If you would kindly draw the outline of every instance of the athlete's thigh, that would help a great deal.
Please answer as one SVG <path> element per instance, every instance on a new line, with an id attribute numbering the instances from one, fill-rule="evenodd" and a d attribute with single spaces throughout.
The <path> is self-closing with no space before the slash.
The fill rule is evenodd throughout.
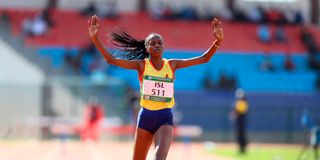
<path id="1" fill-rule="evenodd" d="M 150 146 L 152 142 L 153 138 L 153 134 L 150 132 L 140 128 L 137 128 L 135 137 L 134 154 L 134 160 L 145 160 Z"/>

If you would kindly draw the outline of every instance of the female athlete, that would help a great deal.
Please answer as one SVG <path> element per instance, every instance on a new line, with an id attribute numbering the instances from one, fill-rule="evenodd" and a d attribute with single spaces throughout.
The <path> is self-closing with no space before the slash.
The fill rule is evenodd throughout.
<path id="1" fill-rule="evenodd" d="M 154 159 L 159 160 L 165 160 L 167 156 L 173 137 L 173 121 L 172 108 L 175 104 L 174 95 L 174 72 L 179 69 L 209 62 L 210 59 L 220 46 L 224 36 L 220 21 L 214 17 L 212 24 L 213 34 L 215 38 L 212 44 L 206 52 L 200 56 L 188 59 L 165 59 L 162 57 L 164 50 L 164 41 L 162 36 L 156 33 L 151 33 L 143 40 L 139 40 L 133 37 L 125 31 L 121 30 L 110 33 L 114 44 L 121 50 L 127 53 L 124 58 L 117 58 L 110 53 L 107 49 L 105 49 L 98 37 L 99 27 L 99 23 L 97 15 L 92 17 L 89 23 L 89 33 L 93 42 L 99 51 L 108 63 L 114 65 L 124 68 L 135 70 L 138 72 L 140 83 L 140 102 L 141 108 L 138 116 L 135 137 L 133 160 L 145 160 L 150 146 L 154 139 L 155 145 L 155 152 Z"/>

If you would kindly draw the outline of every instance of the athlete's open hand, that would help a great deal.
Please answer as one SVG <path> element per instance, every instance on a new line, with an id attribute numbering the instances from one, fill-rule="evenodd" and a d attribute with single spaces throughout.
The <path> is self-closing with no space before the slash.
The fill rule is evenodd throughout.
<path id="1" fill-rule="evenodd" d="M 96 37 L 98 35 L 99 29 L 99 25 L 98 18 L 95 14 L 94 16 L 92 16 L 90 21 L 89 22 L 89 33 L 91 38 Z"/>
<path id="2" fill-rule="evenodd" d="M 224 36 L 223 30 L 221 24 L 221 22 L 216 18 L 215 17 L 212 21 L 212 23 L 213 33 L 218 42 L 221 42 L 223 40 Z"/>

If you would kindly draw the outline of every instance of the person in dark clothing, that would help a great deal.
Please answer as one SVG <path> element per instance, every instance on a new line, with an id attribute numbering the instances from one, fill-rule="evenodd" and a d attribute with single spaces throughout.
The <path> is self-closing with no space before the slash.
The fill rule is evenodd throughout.
<path id="1" fill-rule="evenodd" d="M 299 154 L 297 159 L 300 160 L 305 159 L 306 155 L 310 156 L 308 154 L 309 151 L 313 152 L 313 154 L 314 160 L 319 160 L 319 152 L 320 134 L 320 128 L 314 122 L 311 117 L 311 115 L 308 109 L 306 108 L 305 108 L 300 118 L 300 121 L 304 131 L 304 141 L 302 149 Z"/>
<path id="2" fill-rule="evenodd" d="M 246 130 L 246 119 L 249 105 L 246 99 L 244 91 L 241 89 L 237 89 L 236 92 L 236 100 L 233 106 L 233 109 L 231 113 L 231 119 L 235 121 L 236 137 L 239 148 L 239 153 L 241 154 L 245 154 L 246 152 L 247 141 Z"/>
<path id="3" fill-rule="evenodd" d="M 300 30 L 300 39 L 303 44 L 307 50 L 309 55 L 313 55 L 317 54 L 318 50 L 319 51 L 314 35 L 312 33 L 307 27 L 303 26 L 302 26 Z"/>
<path id="4" fill-rule="evenodd" d="M 293 61 L 291 54 L 287 53 L 285 56 L 284 63 L 283 62 L 285 70 L 289 72 L 291 72 L 295 70 L 295 63 Z"/>
<path id="5" fill-rule="evenodd" d="M 92 1 L 92 2 L 89 3 L 87 7 L 80 11 L 80 14 L 84 16 L 91 16 L 97 13 L 96 4 L 96 3 Z"/>

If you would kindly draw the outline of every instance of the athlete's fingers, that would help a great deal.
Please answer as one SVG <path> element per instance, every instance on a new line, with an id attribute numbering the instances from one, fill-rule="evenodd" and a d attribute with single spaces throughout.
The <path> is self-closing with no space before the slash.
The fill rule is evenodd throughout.
<path id="1" fill-rule="evenodd" d="M 91 27 L 95 25 L 96 23 L 96 19 L 95 14 L 94 17 L 93 15 L 89 21 L 89 24 Z"/>
<path id="2" fill-rule="evenodd" d="M 93 26 L 93 21 L 94 17 L 92 15 L 90 22 L 90 26 Z"/>
<path id="3" fill-rule="evenodd" d="M 222 24 L 219 20 L 218 24 L 218 28 L 222 28 Z"/>
<path id="4" fill-rule="evenodd" d="M 219 22 L 217 18 L 214 18 L 212 21 L 212 26 L 215 30 L 216 29 L 219 27 Z"/>
<path id="5" fill-rule="evenodd" d="M 211 22 L 212 27 L 214 27 L 215 19 L 215 17 Z"/>
<path id="6" fill-rule="evenodd" d="M 93 25 L 97 25 L 98 23 L 98 18 L 95 14 L 93 17 Z"/>

